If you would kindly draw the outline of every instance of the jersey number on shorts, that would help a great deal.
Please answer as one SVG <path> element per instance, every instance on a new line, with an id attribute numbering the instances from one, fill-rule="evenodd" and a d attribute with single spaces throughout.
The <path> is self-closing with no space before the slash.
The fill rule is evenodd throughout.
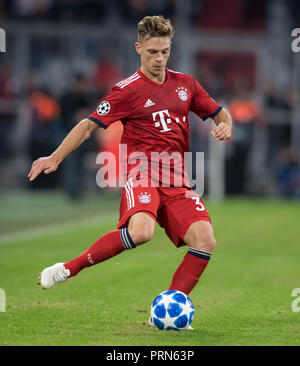
<path id="1" fill-rule="evenodd" d="M 205 206 L 203 204 L 200 200 L 200 197 L 196 196 L 192 197 L 191 197 L 194 201 L 195 199 L 195 203 L 197 206 L 201 206 L 200 207 L 196 207 L 196 210 L 200 211 L 204 211 L 205 210 Z"/>

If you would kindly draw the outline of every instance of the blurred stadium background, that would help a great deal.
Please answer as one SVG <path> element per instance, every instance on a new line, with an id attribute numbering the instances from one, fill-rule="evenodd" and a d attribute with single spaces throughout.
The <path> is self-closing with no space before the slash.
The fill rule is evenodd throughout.
<path id="1" fill-rule="evenodd" d="M 222 199 L 228 195 L 281 198 L 297 201 L 300 197 L 300 155 L 299 151 L 300 131 L 299 97 L 300 75 L 300 55 L 291 51 L 292 31 L 300 17 L 300 3 L 295 0 L 233 0 L 226 2 L 219 0 L 56 0 L 0 0 L 0 25 L 6 32 L 6 52 L 0 54 L 0 181 L 2 208 L 6 198 L 16 194 L 34 197 L 35 192 L 57 192 L 72 200 L 85 199 L 86 193 L 106 195 L 112 193 L 96 186 L 96 155 L 101 150 L 117 152 L 122 127 L 119 122 L 105 131 L 100 131 L 67 159 L 57 173 L 39 177 L 35 183 L 28 183 L 27 174 L 34 159 L 51 153 L 74 124 L 94 110 L 99 100 L 115 82 L 133 73 L 140 65 L 134 46 L 137 22 L 146 15 L 162 14 L 174 21 L 176 32 L 169 67 L 193 75 L 216 100 L 230 110 L 235 126 L 232 142 L 224 145 L 214 143 L 208 133 L 212 126 L 212 121 L 204 123 L 191 114 L 191 152 L 204 151 L 206 160 L 205 171 L 205 193 L 212 199 Z"/>

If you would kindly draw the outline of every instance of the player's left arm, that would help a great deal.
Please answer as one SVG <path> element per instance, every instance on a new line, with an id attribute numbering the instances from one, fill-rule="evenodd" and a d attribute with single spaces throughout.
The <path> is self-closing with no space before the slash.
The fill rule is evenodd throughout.
<path id="1" fill-rule="evenodd" d="M 217 126 L 216 128 L 211 131 L 211 135 L 218 141 L 221 141 L 230 139 L 232 134 L 232 119 L 230 113 L 224 108 L 222 108 L 218 114 L 212 117 L 212 118 Z"/>

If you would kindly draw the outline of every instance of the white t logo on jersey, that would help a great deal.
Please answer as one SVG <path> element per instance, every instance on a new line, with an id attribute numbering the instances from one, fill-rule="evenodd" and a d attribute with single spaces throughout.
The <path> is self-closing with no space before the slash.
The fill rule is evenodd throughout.
<path id="1" fill-rule="evenodd" d="M 152 113 L 153 119 L 154 123 L 155 121 L 155 126 L 158 127 L 161 125 L 164 128 L 159 132 L 164 132 L 171 131 L 171 129 L 167 127 L 169 126 L 167 125 L 171 123 L 171 118 L 169 118 L 165 119 L 165 115 L 168 117 L 170 117 L 169 111 L 168 110 L 164 110 L 160 111 Z M 156 121 L 156 117 L 158 114 L 159 121 Z"/>
<path id="2" fill-rule="evenodd" d="M 170 117 L 169 111 L 167 110 L 168 109 L 164 110 L 152 113 L 153 119 L 153 120 L 155 123 L 155 127 L 159 127 L 162 126 L 162 128 L 160 131 L 160 132 L 164 132 L 171 131 L 171 127 L 170 129 L 168 126 L 172 121 Z M 176 116 L 175 121 L 176 123 L 180 123 L 180 119 L 177 117 Z M 186 122 L 186 116 L 183 116 L 182 118 L 182 122 Z M 156 117 L 158 114 L 158 121 L 157 121 Z M 167 117 L 169 118 L 164 118 Z"/>

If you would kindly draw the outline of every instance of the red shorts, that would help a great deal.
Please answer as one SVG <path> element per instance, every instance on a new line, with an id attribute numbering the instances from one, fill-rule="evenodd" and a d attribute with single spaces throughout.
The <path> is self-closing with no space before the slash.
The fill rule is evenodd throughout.
<path id="1" fill-rule="evenodd" d="M 203 220 L 211 222 L 210 217 L 200 196 L 191 189 L 180 187 L 143 187 L 136 185 L 132 179 L 128 180 L 123 189 L 120 206 L 120 216 L 118 225 L 118 229 L 127 227 L 130 217 L 137 212 L 144 212 L 151 216 L 165 231 L 168 236 L 176 247 L 186 245 L 183 240 L 188 229 L 193 222 Z"/>

